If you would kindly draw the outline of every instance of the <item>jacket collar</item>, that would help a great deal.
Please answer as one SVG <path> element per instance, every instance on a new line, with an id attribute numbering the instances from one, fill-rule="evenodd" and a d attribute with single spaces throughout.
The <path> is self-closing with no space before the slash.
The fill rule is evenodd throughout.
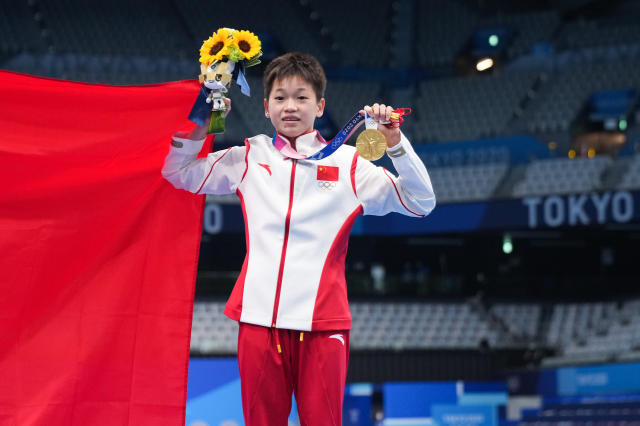
<path id="1" fill-rule="evenodd" d="M 285 141 L 293 148 L 301 154 L 306 155 L 311 155 L 323 148 L 328 143 L 314 128 L 311 132 L 304 133 L 294 138 L 290 138 L 278 133 L 279 137 Z"/>

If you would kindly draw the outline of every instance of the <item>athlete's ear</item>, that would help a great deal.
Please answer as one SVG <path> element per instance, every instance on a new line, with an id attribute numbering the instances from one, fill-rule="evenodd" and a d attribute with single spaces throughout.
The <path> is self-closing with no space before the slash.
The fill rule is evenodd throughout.
<path id="1" fill-rule="evenodd" d="M 268 101 L 265 97 L 264 101 L 265 117 L 269 118 L 270 117 L 268 109 Z"/>
<path id="2" fill-rule="evenodd" d="M 318 109 L 316 115 L 318 118 L 322 116 L 324 111 L 325 105 L 325 100 L 326 99 L 322 98 L 318 101 L 317 105 Z"/>

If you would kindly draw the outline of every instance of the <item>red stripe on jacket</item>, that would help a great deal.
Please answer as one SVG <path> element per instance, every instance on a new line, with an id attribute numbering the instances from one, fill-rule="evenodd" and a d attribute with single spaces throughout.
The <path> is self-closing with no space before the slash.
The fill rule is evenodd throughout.
<path id="1" fill-rule="evenodd" d="M 358 206 L 347 218 L 336 235 L 325 260 L 316 297 L 312 320 L 312 331 L 323 330 L 347 330 L 351 328 L 351 317 L 348 304 L 347 291 L 345 276 L 345 261 L 348 245 L 348 240 L 352 227 L 358 215 L 363 214 L 363 206 Z M 317 315 L 327 319 L 316 320 Z"/>

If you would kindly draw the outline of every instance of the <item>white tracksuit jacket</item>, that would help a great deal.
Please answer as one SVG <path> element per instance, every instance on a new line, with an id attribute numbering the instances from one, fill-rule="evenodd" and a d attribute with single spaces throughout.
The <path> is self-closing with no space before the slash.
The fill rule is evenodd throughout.
<path id="1" fill-rule="evenodd" d="M 236 193 L 240 199 L 244 215 L 247 253 L 240 275 L 225 308 L 225 314 L 235 320 L 258 325 L 305 331 L 351 329 L 351 317 L 348 305 L 344 266 L 349 233 L 356 218 L 359 214 L 379 215 L 394 212 L 416 217 L 425 217 L 435 206 L 435 197 L 427 170 L 403 134 L 400 143 L 387 151 L 400 177 L 359 157 L 353 146 L 343 145 L 333 155 L 318 161 L 292 160 L 280 153 L 273 145 L 269 136 L 259 135 L 245 141 L 245 147 L 233 147 L 209 154 L 206 158 L 196 159 L 204 141 L 194 141 L 174 137 L 161 174 L 176 187 L 200 194 L 223 194 Z M 324 146 L 313 131 L 288 142 L 302 155 L 312 155 Z"/>

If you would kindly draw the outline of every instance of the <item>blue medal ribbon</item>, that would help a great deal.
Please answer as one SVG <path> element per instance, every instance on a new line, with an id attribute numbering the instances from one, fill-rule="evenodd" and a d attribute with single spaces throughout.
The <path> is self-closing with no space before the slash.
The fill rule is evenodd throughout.
<path id="1" fill-rule="evenodd" d="M 284 146 L 288 147 L 295 152 L 288 143 L 284 142 L 282 138 L 275 132 L 272 140 L 273 146 L 288 157 L 306 160 L 320 160 L 329 156 L 335 152 L 342 144 L 346 142 L 364 121 L 365 117 L 358 112 L 350 119 L 340 131 L 326 146 L 316 153 L 306 157 L 301 155 L 297 156 L 288 155 Z"/>

